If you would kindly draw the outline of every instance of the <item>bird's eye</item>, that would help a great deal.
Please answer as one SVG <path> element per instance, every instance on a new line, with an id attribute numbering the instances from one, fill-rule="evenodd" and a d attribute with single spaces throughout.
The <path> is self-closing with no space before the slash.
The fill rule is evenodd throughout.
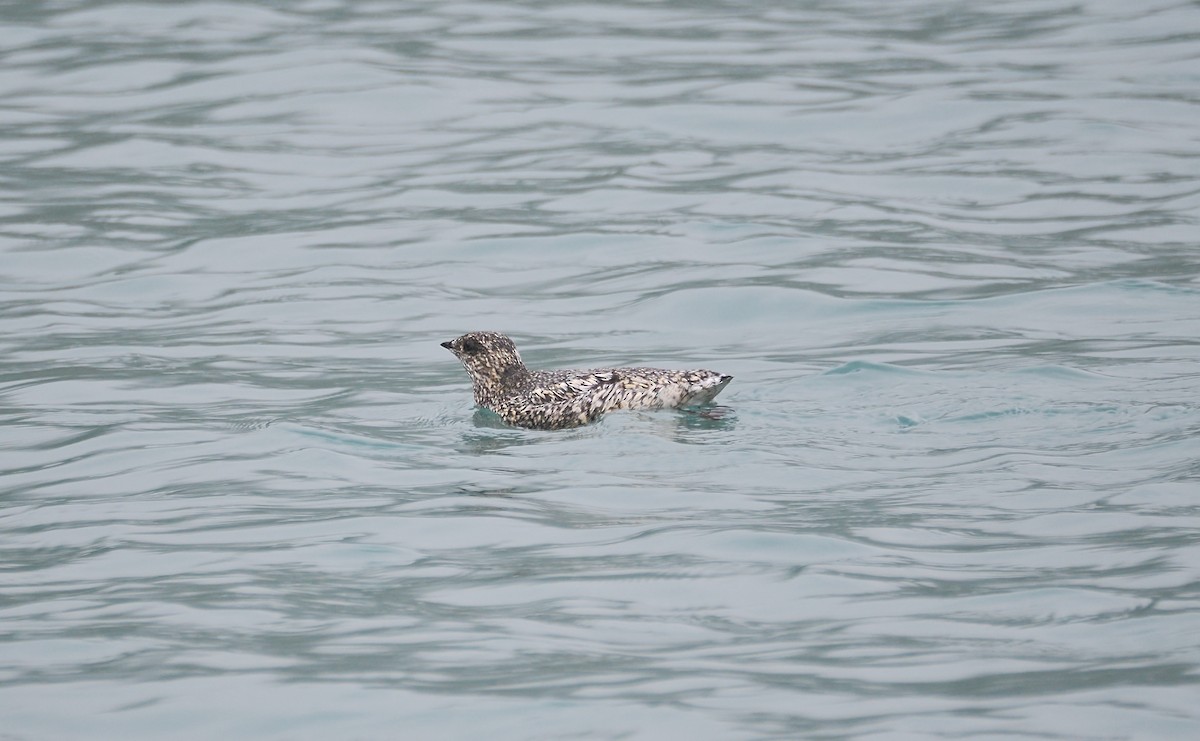
<path id="1" fill-rule="evenodd" d="M 473 355 L 484 351 L 484 346 L 477 340 L 473 338 L 465 338 L 462 343 L 461 348 L 465 353 Z"/>

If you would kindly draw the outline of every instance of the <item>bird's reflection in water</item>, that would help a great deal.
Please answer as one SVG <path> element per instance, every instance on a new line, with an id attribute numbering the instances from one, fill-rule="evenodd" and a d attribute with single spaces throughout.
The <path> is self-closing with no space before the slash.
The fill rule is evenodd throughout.
<path id="1" fill-rule="evenodd" d="M 521 446 L 558 442 L 584 437 L 599 437 L 629 433 L 659 435 L 683 444 L 702 445 L 711 440 L 711 436 L 697 436 L 700 431 L 719 432 L 733 430 L 737 423 L 736 411 L 730 406 L 705 405 L 680 410 L 626 411 L 605 417 L 596 423 L 566 430 L 551 431 L 529 430 L 508 425 L 495 413 L 483 408 L 477 408 L 473 416 L 474 430 L 463 435 L 461 448 L 465 453 L 486 454 Z"/>

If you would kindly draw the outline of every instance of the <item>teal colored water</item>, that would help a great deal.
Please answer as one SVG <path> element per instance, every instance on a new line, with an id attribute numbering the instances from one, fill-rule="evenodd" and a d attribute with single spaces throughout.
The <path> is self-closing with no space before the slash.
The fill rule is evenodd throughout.
<path id="1" fill-rule="evenodd" d="M 1188 1 L 739 3 L 63 2 L 6 4 L 0 79 L 0 739 L 138 739 L 1193 739 L 1200 736 L 1200 142 L 1200 13 Z M 475 328 L 509 332 L 532 367 L 700 366 L 735 375 L 714 413 L 628 412 L 564 433 L 515 430 L 472 408 L 468 376 L 438 343 Z"/>

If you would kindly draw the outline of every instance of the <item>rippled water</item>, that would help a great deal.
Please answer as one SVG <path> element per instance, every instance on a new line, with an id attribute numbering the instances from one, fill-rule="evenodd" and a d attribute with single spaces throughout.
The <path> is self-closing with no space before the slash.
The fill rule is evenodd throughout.
<path id="1" fill-rule="evenodd" d="M 0 70 L 0 738 L 343 739 L 1196 738 L 1200 733 L 1200 128 L 1200 11 L 1192 2 L 497 3 L 314 2 L 62 2 L 5 4 Z M 467 375 L 438 343 L 470 329 L 507 330 L 537 367 L 643 364 L 710 367 L 737 377 L 720 398 L 724 414 L 628 413 L 558 434 L 508 429 L 473 411 Z"/>

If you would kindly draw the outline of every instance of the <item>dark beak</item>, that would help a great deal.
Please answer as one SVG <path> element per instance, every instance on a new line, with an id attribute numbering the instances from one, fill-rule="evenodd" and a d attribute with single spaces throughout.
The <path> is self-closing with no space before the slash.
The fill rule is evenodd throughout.
<path id="1" fill-rule="evenodd" d="M 447 349 L 453 351 L 452 341 L 441 342 L 440 344 L 442 347 Z"/>

